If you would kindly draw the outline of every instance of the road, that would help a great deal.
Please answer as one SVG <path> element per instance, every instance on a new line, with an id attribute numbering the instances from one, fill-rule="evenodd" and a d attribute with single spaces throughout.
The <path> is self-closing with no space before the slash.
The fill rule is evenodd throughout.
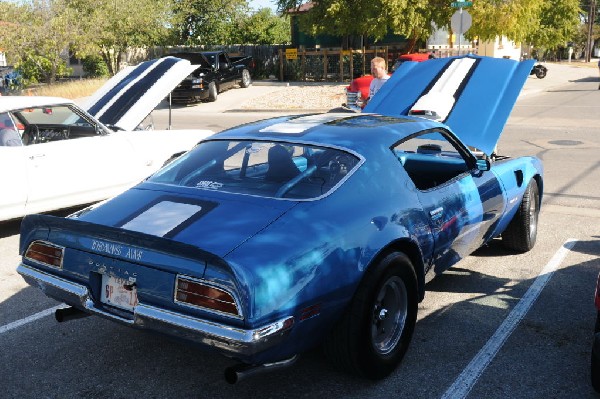
<path id="1" fill-rule="evenodd" d="M 595 317 L 593 298 L 596 277 L 600 269 L 600 157 L 600 93 L 597 78 L 576 80 L 549 90 L 520 97 L 499 144 L 499 153 L 512 156 L 537 155 L 545 164 L 545 187 L 537 244 L 533 251 L 519 256 L 505 252 L 495 241 L 428 284 L 426 297 L 419 307 L 419 319 L 410 349 L 401 366 L 388 378 L 376 383 L 357 379 L 334 370 L 318 350 L 303 355 L 293 367 L 250 378 L 232 386 L 223 382 L 223 369 L 234 361 L 162 337 L 137 331 L 94 317 L 59 324 L 44 312 L 58 304 L 26 285 L 13 270 L 18 262 L 18 221 L 0 224 L 0 360 L 1 398 L 123 398 L 131 396 L 153 398 L 290 398 L 311 397 L 354 398 L 374 397 L 383 398 L 596 398 L 589 383 L 589 360 Z M 269 115 L 257 113 L 214 113 L 189 118 L 202 128 L 220 129 Z"/>

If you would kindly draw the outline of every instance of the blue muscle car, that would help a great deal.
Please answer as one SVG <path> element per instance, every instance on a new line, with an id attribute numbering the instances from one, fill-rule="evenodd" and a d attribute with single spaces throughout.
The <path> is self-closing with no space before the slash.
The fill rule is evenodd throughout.
<path id="1" fill-rule="evenodd" d="M 531 63 L 469 56 L 403 64 L 361 114 L 343 113 L 281 117 L 247 124 L 211 136 L 140 184 L 112 199 L 65 218 L 37 215 L 26 217 L 22 224 L 18 272 L 32 285 L 71 307 L 57 311 L 59 321 L 92 313 L 137 328 L 158 331 L 214 349 L 242 363 L 225 371 L 229 383 L 257 371 L 290 364 L 298 354 L 322 343 L 331 360 L 346 371 L 375 380 L 389 375 L 404 357 L 414 331 L 418 304 L 425 296 L 425 281 L 452 266 L 489 241 L 498 238 L 511 250 L 523 252 L 534 247 L 543 186 L 542 162 L 533 157 L 513 159 L 495 154 L 496 142 L 531 67 Z"/>

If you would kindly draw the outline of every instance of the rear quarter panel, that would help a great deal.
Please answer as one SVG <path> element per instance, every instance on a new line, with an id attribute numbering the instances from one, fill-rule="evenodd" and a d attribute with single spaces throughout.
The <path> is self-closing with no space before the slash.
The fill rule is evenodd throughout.
<path id="1" fill-rule="evenodd" d="M 527 186 L 532 179 L 537 179 L 541 205 L 543 193 L 543 166 L 540 160 L 534 157 L 521 157 L 519 158 L 502 160 L 494 163 L 492 167 L 493 172 L 497 175 L 503 187 L 507 201 L 507 205 L 505 211 L 498 222 L 497 229 L 494 235 L 497 235 L 504 231 L 517 211 L 521 202 Z"/>
<path id="2" fill-rule="evenodd" d="M 433 250 L 429 225 L 422 211 L 415 192 L 407 190 L 406 175 L 389 149 L 379 150 L 387 153 L 384 161 L 365 164 L 331 195 L 316 201 L 300 202 L 267 228 L 225 257 L 239 276 L 239 281 L 246 281 L 245 296 L 253 299 L 249 315 L 249 326 L 259 326 L 290 313 L 298 321 L 294 330 L 302 331 L 305 342 L 298 342 L 298 351 L 321 339 L 342 314 L 367 270 L 386 247 L 397 240 L 406 240 L 416 243 L 426 255 Z M 312 306 L 319 307 L 318 315 L 302 320 L 305 310 Z"/>

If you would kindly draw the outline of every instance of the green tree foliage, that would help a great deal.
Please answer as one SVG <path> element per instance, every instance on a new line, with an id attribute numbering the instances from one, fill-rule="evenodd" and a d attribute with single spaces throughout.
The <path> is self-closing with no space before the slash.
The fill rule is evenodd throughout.
<path id="1" fill-rule="evenodd" d="M 473 2 L 473 7 L 469 8 L 468 12 L 472 15 L 473 22 L 472 26 L 467 33 L 468 37 L 477 37 L 483 41 L 495 39 L 498 36 L 505 36 L 509 39 L 518 42 L 524 41 L 530 35 L 538 29 L 540 25 L 540 16 L 543 4 L 546 0 L 479 0 Z"/>
<path id="2" fill-rule="evenodd" d="M 376 40 L 383 38 L 386 34 L 391 33 L 402 35 L 415 39 L 426 39 L 433 31 L 432 21 L 439 26 L 448 25 L 452 11 L 449 1 L 435 0 L 321 0 L 316 2 L 311 10 L 300 18 L 300 27 L 303 31 L 313 34 L 326 33 L 342 37 L 353 35 L 360 35 L 370 37 Z M 288 10 L 293 9 L 297 6 L 294 0 L 279 0 L 278 4 L 279 10 Z"/>
<path id="3" fill-rule="evenodd" d="M 352 35 L 362 35 L 378 40 L 390 33 L 403 35 L 413 40 L 425 39 L 432 33 L 432 23 L 441 28 L 449 28 L 450 17 L 457 10 L 450 7 L 450 0 L 318 0 L 308 13 L 302 14 L 300 18 L 300 29 L 312 35 L 326 33 L 342 37 Z M 466 36 L 473 39 L 477 38 L 482 41 L 494 39 L 498 36 L 505 36 L 509 39 L 519 42 L 529 40 L 547 47 L 562 45 L 578 30 L 580 8 L 577 0 L 476 0 L 467 10 L 471 14 L 473 22 Z M 279 11 L 294 10 L 299 5 L 298 0 L 278 0 Z"/>
<path id="4" fill-rule="evenodd" d="M 26 80 L 30 82 L 44 81 L 48 83 L 54 82 L 57 78 L 70 73 L 65 60 L 61 55 L 66 55 L 65 53 L 73 39 L 81 34 L 77 22 L 76 15 L 66 5 L 64 0 L 33 0 L 21 2 L 17 4 L 4 2 L 0 3 L 0 20 L 9 21 L 0 34 L 0 46 L 7 54 L 11 62 L 21 69 Z"/>
<path id="5" fill-rule="evenodd" d="M 242 19 L 240 19 L 234 28 L 233 39 L 234 43 L 239 44 L 286 44 L 290 42 L 290 26 L 289 17 L 285 16 L 281 17 L 273 14 L 272 10 L 268 8 L 263 8 Z"/>
<path id="6" fill-rule="evenodd" d="M 190 45 L 221 45 L 234 44 L 236 37 L 234 26 L 239 25 L 249 12 L 247 0 L 173 0 L 173 13 L 174 17 L 173 26 L 174 44 Z"/>
<path id="7" fill-rule="evenodd" d="M 65 0 L 68 4 L 69 8 L 77 13 L 80 25 L 86 35 L 74 38 L 72 46 L 78 49 L 77 55 L 82 57 L 99 53 L 109 70 L 110 74 L 114 75 L 121 67 L 121 63 L 128 50 L 144 49 L 150 46 L 164 44 L 169 36 L 169 26 L 172 16 L 171 9 L 172 3 L 168 0 Z"/>
<path id="8" fill-rule="evenodd" d="M 90 55 L 82 59 L 82 67 L 86 77 L 91 77 L 95 78 L 104 77 L 108 77 L 110 74 L 107 66 L 104 60 L 98 55 Z"/>
<path id="9" fill-rule="evenodd" d="M 578 33 L 580 24 L 580 17 L 581 11 L 579 7 L 579 0 L 547 0 L 542 3 L 540 13 L 538 29 L 527 35 L 526 40 L 537 48 L 548 49 L 554 49 L 565 46 L 567 42 L 574 40 Z"/>

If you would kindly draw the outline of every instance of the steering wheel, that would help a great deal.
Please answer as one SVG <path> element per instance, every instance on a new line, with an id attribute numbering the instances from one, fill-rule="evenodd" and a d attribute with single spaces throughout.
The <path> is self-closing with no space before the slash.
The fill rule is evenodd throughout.
<path id="1" fill-rule="evenodd" d="M 29 124 L 25 129 L 22 136 L 22 140 L 24 145 L 27 145 L 36 144 L 40 142 L 40 135 L 39 128 L 37 125 L 33 124 Z"/>

